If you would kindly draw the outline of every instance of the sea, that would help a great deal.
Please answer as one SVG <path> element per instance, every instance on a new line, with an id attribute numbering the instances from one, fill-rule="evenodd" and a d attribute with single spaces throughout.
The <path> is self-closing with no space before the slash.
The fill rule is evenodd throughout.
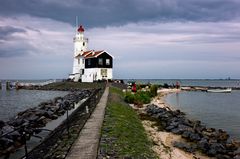
<path id="1" fill-rule="evenodd" d="M 169 85 L 173 85 L 178 81 L 181 86 L 195 86 L 218 87 L 233 87 L 239 89 L 234 90 L 230 93 L 211 93 L 199 91 L 184 91 L 177 93 L 170 94 L 165 97 L 165 101 L 174 109 L 179 109 L 184 112 L 185 112 L 187 117 L 194 120 L 200 120 L 205 126 L 227 131 L 231 138 L 240 141 L 240 89 L 239 91 L 240 85 L 240 79 L 179 79 L 136 79 L 135 81 L 138 83 L 142 83 L 147 84 L 145 83 L 159 84 L 163 85 L 165 83 Z"/>
<path id="2" fill-rule="evenodd" d="M 7 121 L 14 117 L 17 113 L 25 110 L 29 108 L 38 106 L 41 102 L 53 99 L 53 98 L 66 95 L 69 92 L 63 91 L 53 91 L 33 90 L 15 90 L 17 89 L 6 90 L 6 81 L 17 82 L 15 81 L 26 83 L 40 83 L 48 81 L 49 80 L 1 80 L 2 88 L 1 90 L 0 88 L 0 120 Z"/>
<path id="3" fill-rule="evenodd" d="M 1 83 L 2 87 L 0 90 L 0 120 L 4 121 L 8 121 L 15 117 L 17 113 L 25 110 L 29 108 L 35 107 L 42 102 L 53 99 L 56 97 L 62 97 L 68 94 L 70 92 L 64 91 L 54 91 L 32 90 L 15 90 L 17 89 L 6 90 L 6 81 L 14 82 L 29 83 L 35 84 L 38 83 L 43 83 L 48 81 L 50 80 L 1 80 Z M 31 139 L 27 141 L 27 147 L 28 151 L 29 151 L 37 145 L 48 135 L 49 131 L 43 131 L 37 135 L 43 138 L 42 139 L 33 137 L 31 137 Z M 52 130 L 58 125 L 65 119 L 66 119 L 66 115 L 62 116 L 58 119 L 51 122 L 46 125 L 45 129 Z M 24 147 L 20 147 L 16 152 L 11 154 L 9 158 L 12 159 L 17 159 L 25 155 L 25 151 Z M 0 159 L 4 158 L 3 155 Z"/>

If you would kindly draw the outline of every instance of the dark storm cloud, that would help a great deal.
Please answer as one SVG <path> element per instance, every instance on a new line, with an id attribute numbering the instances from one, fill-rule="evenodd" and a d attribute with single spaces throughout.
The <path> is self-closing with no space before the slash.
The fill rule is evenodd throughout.
<path id="1" fill-rule="evenodd" d="M 28 46 L 22 43 L 20 45 L 18 41 L 17 44 L 13 35 L 15 33 L 23 33 L 27 32 L 23 29 L 10 26 L 0 26 L 0 58 L 5 57 L 9 57 L 22 56 L 26 54 Z M 14 45 L 14 46 L 11 45 L 15 44 Z M 15 47 L 18 46 L 17 48 Z"/>
<path id="2" fill-rule="evenodd" d="M 3 40 L 7 40 L 9 37 L 10 36 L 15 33 L 22 33 L 26 32 L 24 29 L 12 27 L 13 26 L 0 26 L 0 41 Z"/>
<path id="3" fill-rule="evenodd" d="M 59 1 L 57 0 L 8 0 L 6 1 L 1 1 L 0 10 L 0 15 L 17 16 L 20 14 L 25 14 L 40 17 L 49 18 L 69 23 L 73 24 L 74 26 L 76 14 L 79 18 L 79 21 L 90 27 L 113 25 L 122 25 L 130 22 L 151 21 L 161 21 L 165 22 L 174 21 L 215 21 L 230 20 L 239 17 L 240 13 L 239 6 L 240 8 L 240 1 L 236 0 L 130 0 L 80 0 Z"/>

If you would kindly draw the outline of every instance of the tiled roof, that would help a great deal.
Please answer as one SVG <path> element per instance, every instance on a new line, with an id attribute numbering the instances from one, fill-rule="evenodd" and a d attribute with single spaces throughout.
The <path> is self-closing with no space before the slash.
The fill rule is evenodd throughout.
<path id="1" fill-rule="evenodd" d="M 81 57 L 81 56 L 85 58 L 95 58 L 102 54 L 102 53 L 106 52 L 108 54 L 107 52 L 103 50 L 99 51 L 91 50 L 89 50 L 82 53 L 84 54 L 80 55 L 80 54 L 77 56 L 75 57 Z M 109 55 L 111 56 L 110 53 Z"/>
<path id="2" fill-rule="evenodd" d="M 90 54 L 82 55 L 86 58 L 92 58 L 97 57 L 104 52 L 103 50 L 99 51 L 95 51 L 93 50 Z"/>
<path id="3" fill-rule="evenodd" d="M 89 54 L 95 50 L 91 50 L 83 52 L 82 56 L 84 56 L 84 57 L 88 55 Z"/>

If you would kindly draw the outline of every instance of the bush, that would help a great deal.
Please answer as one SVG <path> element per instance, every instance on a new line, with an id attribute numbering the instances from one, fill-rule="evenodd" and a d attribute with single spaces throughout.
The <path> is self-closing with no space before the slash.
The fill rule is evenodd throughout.
<path id="1" fill-rule="evenodd" d="M 135 94 L 135 98 L 134 103 L 137 104 L 146 104 L 150 103 L 151 99 L 151 93 L 147 91 L 147 92 L 140 91 Z"/>
<path id="2" fill-rule="evenodd" d="M 126 102 L 132 104 L 134 103 L 135 99 L 135 98 L 134 94 L 127 92 L 124 99 L 125 101 Z"/>
<path id="3" fill-rule="evenodd" d="M 140 91 L 136 92 L 135 94 L 133 94 L 129 92 L 126 93 L 125 98 L 124 97 L 125 102 L 132 104 L 134 103 L 135 104 L 146 104 L 150 103 L 151 99 L 151 92 L 147 91 L 146 92 L 142 91 Z"/>
<path id="4" fill-rule="evenodd" d="M 157 94 L 158 86 L 156 85 L 151 85 L 150 89 L 151 97 L 155 97 Z"/>

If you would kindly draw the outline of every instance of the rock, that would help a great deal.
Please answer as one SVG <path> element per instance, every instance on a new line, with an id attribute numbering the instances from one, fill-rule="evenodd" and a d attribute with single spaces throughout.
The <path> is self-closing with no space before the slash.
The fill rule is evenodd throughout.
<path id="1" fill-rule="evenodd" d="M 182 134 L 182 131 L 180 129 L 176 128 L 175 128 L 171 130 L 172 133 L 177 134 Z"/>
<path id="2" fill-rule="evenodd" d="M 212 145 L 211 143 L 210 149 L 214 149 L 217 153 L 218 154 L 222 154 L 226 153 L 226 149 L 225 148 L 222 144 L 218 143 L 213 143 Z"/>
<path id="3" fill-rule="evenodd" d="M 2 127 L 2 133 L 5 134 L 9 133 L 13 131 L 14 131 L 14 127 L 9 125 L 4 125 L 6 126 Z"/>
<path id="4" fill-rule="evenodd" d="M 187 130 L 182 133 L 182 137 L 185 138 L 189 139 L 189 140 L 197 142 L 198 141 L 201 139 L 199 135 L 200 134 L 195 133 L 192 131 Z"/>
<path id="5" fill-rule="evenodd" d="M 1 120 L 0 121 L 0 130 L 4 125 L 5 127 L 5 122 Z"/>
<path id="6" fill-rule="evenodd" d="M 33 114 L 27 118 L 25 119 L 27 120 L 31 123 L 32 122 L 34 122 L 38 120 L 39 118 L 37 115 Z"/>
<path id="7" fill-rule="evenodd" d="M 175 128 L 175 126 L 171 125 L 165 128 L 168 132 L 169 131 Z"/>
<path id="8" fill-rule="evenodd" d="M 218 159 L 232 159 L 232 157 L 228 156 L 229 155 L 217 154 L 216 157 Z"/>
<path id="9" fill-rule="evenodd" d="M 8 122 L 8 124 L 12 126 L 17 127 L 23 124 L 24 123 L 24 119 L 22 118 L 17 118 L 13 120 Z"/>
<path id="10" fill-rule="evenodd" d="M 229 135 L 225 132 L 227 131 L 224 131 L 220 129 L 219 129 L 216 135 L 217 135 L 217 139 L 221 141 L 227 141 L 229 137 Z"/>
<path id="11" fill-rule="evenodd" d="M 57 97 L 56 98 L 55 97 L 53 101 L 55 102 L 53 103 L 61 103 L 63 99 L 62 97 Z"/>
<path id="12" fill-rule="evenodd" d="M 191 145 L 187 143 L 179 142 L 175 141 L 174 143 L 173 141 L 173 146 L 181 149 L 188 152 L 192 153 L 196 151 L 196 146 Z"/>
<path id="13" fill-rule="evenodd" d="M 54 113 L 50 110 L 48 110 L 44 112 L 44 116 L 47 118 L 51 119 L 51 117 Z"/>
<path id="14" fill-rule="evenodd" d="M 235 155 L 233 159 L 240 159 L 240 155 L 236 155 L 236 157 Z"/>
<path id="15" fill-rule="evenodd" d="M 1 137 L 3 138 L 0 138 L 0 144 L 2 148 L 7 148 L 14 144 L 14 141 L 11 139 L 5 137 Z"/>
<path id="16" fill-rule="evenodd" d="M 213 157 L 217 155 L 217 151 L 214 149 L 210 149 L 206 152 L 208 156 Z"/>
<path id="17" fill-rule="evenodd" d="M 240 155 L 240 146 L 238 149 L 234 151 L 234 155 Z"/>
<path id="18" fill-rule="evenodd" d="M 229 141 L 226 143 L 226 149 L 229 151 L 234 151 L 238 150 L 239 146 L 239 143 L 238 143 L 233 140 Z"/>
<path id="19" fill-rule="evenodd" d="M 197 144 L 198 148 L 204 151 L 205 153 L 209 148 L 210 147 L 207 139 L 206 138 L 202 138 Z"/>
<path id="20" fill-rule="evenodd" d="M 199 134 L 195 133 L 191 133 L 189 137 L 190 140 L 193 141 L 197 142 L 197 141 L 201 140 L 201 138 Z"/>

